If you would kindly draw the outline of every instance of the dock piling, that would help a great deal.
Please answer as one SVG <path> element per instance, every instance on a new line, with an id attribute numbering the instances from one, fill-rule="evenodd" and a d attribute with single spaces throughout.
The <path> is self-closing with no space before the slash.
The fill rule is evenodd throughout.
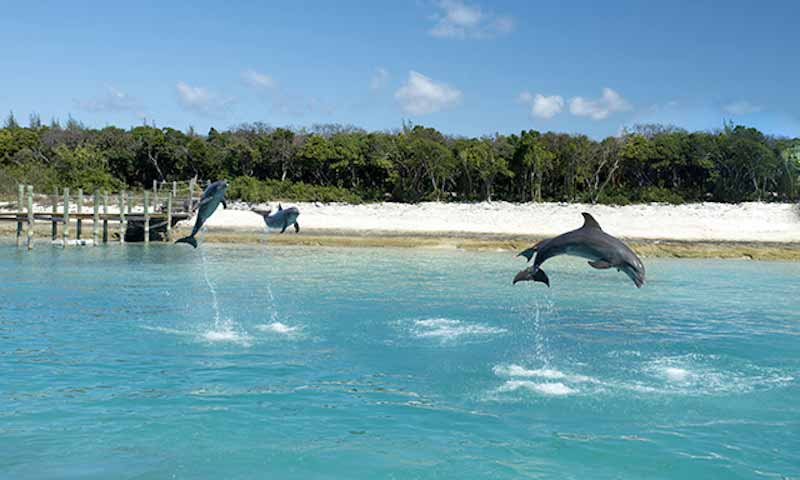
<path id="1" fill-rule="evenodd" d="M 143 200 L 144 216 L 144 239 L 145 245 L 149 243 L 150 218 L 149 211 L 149 192 L 145 189 L 143 193 L 144 196 Z"/>
<path id="2" fill-rule="evenodd" d="M 30 250 L 33 248 L 34 220 L 33 201 L 33 186 L 28 184 L 27 189 L 27 209 L 28 217 L 27 240 L 27 249 Z"/>
<path id="3" fill-rule="evenodd" d="M 193 211 L 193 196 L 194 188 L 196 180 L 196 176 L 195 178 L 190 179 L 189 184 L 188 202 L 186 208 L 190 215 Z"/>
<path id="4" fill-rule="evenodd" d="M 63 193 L 64 197 L 63 216 L 63 223 L 62 232 L 63 248 L 67 247 L 69 236 L 69 188 L 64 188 Z"/>
<path id="5" fill-rule="evenodd" d="M 108 243 L 108 220 L 109 216 L 108 207 L 108 191 L 104 191 L 103 198 L 103 224 L 102 239 L 103 243 Z"/>
<path id="6" fill-rule="evenodd" d="M 56 186 L 52 199 L 53 204 L 51 211 L 51 241 L 56 241 L 58 233 L 58 219 L 57 221 L 58 210 L 59 196 L 58 189 Z"/>
<path id="7" fill-rule="evenodd" d="M 77 214 L 78 212 L 76 223 L 77 224 L 76 229 L 76 239 L 80 240 L 82 236 L 82 220 L 81 216 L 84 198 L 83 197 L 83 191 L 80 187 L 78 190 L 77 205 Z"/>
<path id="8" fill-rule="evenodd" d="M 155 180 L 153 180 L 153 189 L 152 187 L 153 195 L 152 213 L 157 213 L 158 211 L 158 204 L 159 200 L 158 191 L 158 182 Z"/>
<path id="9" fill-rule="evenodd" d="M 120 243 L 124 243 L 125 241 L 126 224 L 125 207 L 125 203 L 126 192 L 123 190 L 119 195 L 119 227 Z"/>
<path id="10" fill-rule="evenodd" d="M 95 189 L 93 193 L 93 211 L 92 234 L 93 246 L 97 246 L 98 240 L 99 213 L 99 190 Z"/>
<path id="11" fill-rule="evenodd" d="M 16 245 L 18 248 L 21 244 L 22 229 L 23 227 L 22 218 L 21 216 L 24 209 L 24 185 L 18 184 L 18 205 L 17 211 L 18 213 L 17 218 L 16 241 Z"/>
<path id="12" fill-rule="evenodd" d="M 172 208 L 173 198 L 174 194 L 170 194 L 167 199 L 167 210 L 166 237 L 165 235 L 166 241 L 172 241 L 172 233 L 171 229 L 172 221 Z M 174 181 L 173 184 L 174 186 Z"/>

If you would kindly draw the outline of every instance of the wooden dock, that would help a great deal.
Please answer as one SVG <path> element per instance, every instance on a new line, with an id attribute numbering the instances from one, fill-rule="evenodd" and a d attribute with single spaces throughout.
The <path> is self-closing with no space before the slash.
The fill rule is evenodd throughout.
<path id="1" fill-rule="evenodd" d="M 196 179 L 185 182 L 153 182 L 152 190 L 110 192 L 97 190 L 88 195 L 81 190 L 71 193 L 69 187 L 49 194 L 36 194 L 33 185 L 19 185 L 16 210 L 0 210 L 0 222 L 16 222 L 16 242 L 18 247 L 24 243 L 29 250 L 33 248 L 35 226 L 37 222 L 51 223 L 51 242 L 65 246 L 72 245 L 96 245 L 115 240 L 121 243 L 130 242 L 172 241 L 172 230 L 178 222 L 191 218 L 199 198 L 195 197 L 196 189 L 199 194 Z M 70 239 L 74 227 L 74 237 Z"/>

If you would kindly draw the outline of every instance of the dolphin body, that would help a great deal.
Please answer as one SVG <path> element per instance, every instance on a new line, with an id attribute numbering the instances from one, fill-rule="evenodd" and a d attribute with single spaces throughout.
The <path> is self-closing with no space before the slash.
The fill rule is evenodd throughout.
<path id="1" fill-rule="evenodd" d="M 538 281 L 550 286 L 548 277 L 540 267 L 546 260 L 558 255 L 571 255 L 589 259 L 589 265 L 597 269 L 604 269 L 615 268 L 619 271 L 623 271 L 635 284 L 638 289 L 645 283 L 645 267 L 639 258 L 628 246 L 618 239 L 604 232 L 596 220 L 589 213 L 582 213 L 584 220 L 584 225 L 580 228 L 540 242 L 517 255 L 526 257 L 529 262 L 535 255 L 535 259 L 532 265 L 518 273 L 513 280 L 514 285 L 520 281 Z"/>
<path id="2" fill-rule="evenodd" d="M 279 204 L 277 213 L 271 214 L 271 210 L 264 211 L 256 210 L 251 210 L 262 216 L 268 229 L 280 229 L 283 234 L 289 225 L 293 225 L 296 233 L 298 233 L 300 229 L 297 218 L 300 214 L 299 210 L 295 207 L 290 207 L 284 210 L 280 204 Z"/>
<path id="3" fill-rule="evenodd" d="M 227 183 L 224 179 L 212 183 L 205 189 L 198 205 L 198 212 L 196 222 L 190 235 L 177 240 L 175 243 L 188 243 L 197 249 L 197 243 L 195 236 L 207 220 L 215 211 L 220 203 L 227 209 L 227 205 L 224 198 L 227 187 Z"/>

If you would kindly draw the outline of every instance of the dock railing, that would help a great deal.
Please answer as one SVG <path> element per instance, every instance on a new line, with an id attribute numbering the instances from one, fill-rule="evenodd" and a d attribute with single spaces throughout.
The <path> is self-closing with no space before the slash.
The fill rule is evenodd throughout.
<path id="1" fill-rule="evenodd" d="M 33 185 L 18 184 L 16 202 L 0 202 L 0 222 L 16 222 L 16 245 L 33 249 L 36 222 L 51 222 L 51 242 L 60 244 L 64 247 L 71 245 L 96 245 L 112 241 L 116 235 L 117 242 L 140 241 L 148 243 L 152 240 L 171 241 L 173 230 L 177 222 L 191 218 L 202 191 L 201 186 L 195 178 L 187 181 L 153 181 L 151 189 L 136 189 L 113 192 L 99 189 L 87 193 L 80 189 L 71 192 L 69 188 L 56 189 L 49 194 L 36 191 Z M 91 225 L 91 237 L 86 238 L 89 225 Z M 115 222 L 119 228 L 113 234 L 113 226 Z M 73 222 L 75 239 L 71 238 Z"/>

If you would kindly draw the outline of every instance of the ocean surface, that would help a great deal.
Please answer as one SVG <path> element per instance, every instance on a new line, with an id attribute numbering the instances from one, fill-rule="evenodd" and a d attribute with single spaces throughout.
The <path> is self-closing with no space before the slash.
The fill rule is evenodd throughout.
<path id="1" fill-rule="evenodd" d="M 649 283 L 639 291 L 623 273 L 590 269 L 581 259 L 558 258 L 544 265 L 553 286 L 510 283 L 525 261 L 508 252 L 212 245 L 142 245 L 60 248 L 40 244 L 30 253 L 3 242 L 0 246 L 0 478 L 6 479 L 509 478 L 607 479 L 646 478 L 800 478 L 800 263 L 645 259 Z"/>

